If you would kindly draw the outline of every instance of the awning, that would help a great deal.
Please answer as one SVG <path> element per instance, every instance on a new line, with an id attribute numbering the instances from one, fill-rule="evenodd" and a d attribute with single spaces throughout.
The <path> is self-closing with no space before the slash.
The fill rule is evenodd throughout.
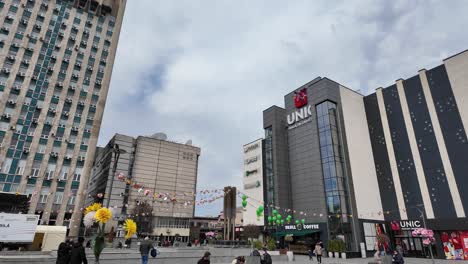
<path id="1" fill-rule="evenodd" d="M 320 232 L 320 230 L 299 230 L 301 231 L 295 230 L 290 230 L 288 231 L 284 231 L 273 233 L 273 235 L 278 237 L 279 236 L 291 235 L 296 236 L 302 236 L 306 235 Z"/>

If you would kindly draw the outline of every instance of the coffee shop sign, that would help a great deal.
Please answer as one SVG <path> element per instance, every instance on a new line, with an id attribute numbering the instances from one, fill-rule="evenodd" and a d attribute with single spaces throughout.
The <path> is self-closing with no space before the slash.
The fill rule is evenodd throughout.
<path id="1" fill-rule="evenodd" d="M 320 229 L 319 226 L 319 224 L 306 224 L 302 225 L 285 225 L 285 230 L 302 230 L 300 229 L 307 230 L 316 230 Z"/>

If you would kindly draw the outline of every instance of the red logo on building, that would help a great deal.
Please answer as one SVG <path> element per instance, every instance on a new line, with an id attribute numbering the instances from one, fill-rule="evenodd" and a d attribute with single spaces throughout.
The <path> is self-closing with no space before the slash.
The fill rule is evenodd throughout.
<path id="1" fill-rule="evenodd" d="M 307 96 L 307 90 L 308 89 L 304 88 L 297 92 L 295 90 L 294 95 L 294 103 L 296 108 L 300 108 L 306 105 L 307 105 L 308 101 Z"/>

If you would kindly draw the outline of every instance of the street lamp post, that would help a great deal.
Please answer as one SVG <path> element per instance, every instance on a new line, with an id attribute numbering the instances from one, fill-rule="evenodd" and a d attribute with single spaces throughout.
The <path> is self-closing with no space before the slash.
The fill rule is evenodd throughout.
<path id="1" fill-rule="evenodd" d="M 426 221 L 424 212 L 419 208 L 417 206 L 422 206 L 420 205 L 415 206 L 417 207 L 413 207 L 421 214 L 421 216 L 423 223 L 424 228 L 428 229 L 427 228 Z M 429 248 L 432 264 L 435 264 L 435 262 L 432 249 L 432 241 L 430 245 L 429 243 Z"/>

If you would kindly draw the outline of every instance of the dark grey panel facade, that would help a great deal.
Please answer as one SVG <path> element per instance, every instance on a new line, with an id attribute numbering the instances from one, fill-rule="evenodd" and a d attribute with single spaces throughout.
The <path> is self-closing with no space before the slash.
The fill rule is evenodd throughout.
<path id="1" fill-rule="evenodd" d="M 449 79 L 448 78 L 445 66 L 441 65 L 426 72 L 429 86 L 436 109 L 437 114 L 444 139 L 453 171 L 458 187 L 465 212 L 468 212 L 468 181 L 467 173 L 468 171 L 468 141 L 466 137 L 466 132 L 462 122 Z"/>
<path id="2" fill-rule="evenodd" d="M 414 219 L 419 217 L 420 213 L 412 207 L 423 204 L 422 200 L 421 191 L 418 180 L 415 167 L 407 132 L 397 88 L 395 84 L 383 90 L 383 94 L 388 123 L 390 131 L 398 171 L 407 213 L 409 219 Z"/>
<path id="3" fill-rule="evenodd" d="M 385 220 L 396 219 L 400 219 L 400 216 L 396 194 L 387 150 L 386 141 L 383 131 L 382 123 L 376 94 L 375 93 L 364 98 L 365 108 L 368 124 L 376 171 L 380 194 L 382 198 L 382 206 L 384 211 L 390 213 L 385 215 Z"/>
<path id="4" fill-rule="evenodd" d="M 450 191 L 447 181 L 439 149 L 433 129 L 433 125 L 431 120 L 419 75 L 403 81 L 404 89 L 414 131 L 423 168 L 435 217 L 438 218 L 445 218 L 456 217 L 456 213 Z"/>
<path id="5" fill-rule="evenodd" d="M 274 205 L 283 208 L 292 208 L 291 199 L 291 187 L 289 173 L 288 141 L 285 128 L 286 128 L 286 117 L 284 109 L 276 106 L 273 106 L 263 112 L 263 124 L 265 129 L 270 128 L 272 133 L 271 138 L 271 144 L 273 152 L 273 166 L 274 184 L 275 196 Z M 264 140 L 267 148 L 269 144 L 267 134 Z M 265 202 L 272 202 L 268 198 Z"/>

